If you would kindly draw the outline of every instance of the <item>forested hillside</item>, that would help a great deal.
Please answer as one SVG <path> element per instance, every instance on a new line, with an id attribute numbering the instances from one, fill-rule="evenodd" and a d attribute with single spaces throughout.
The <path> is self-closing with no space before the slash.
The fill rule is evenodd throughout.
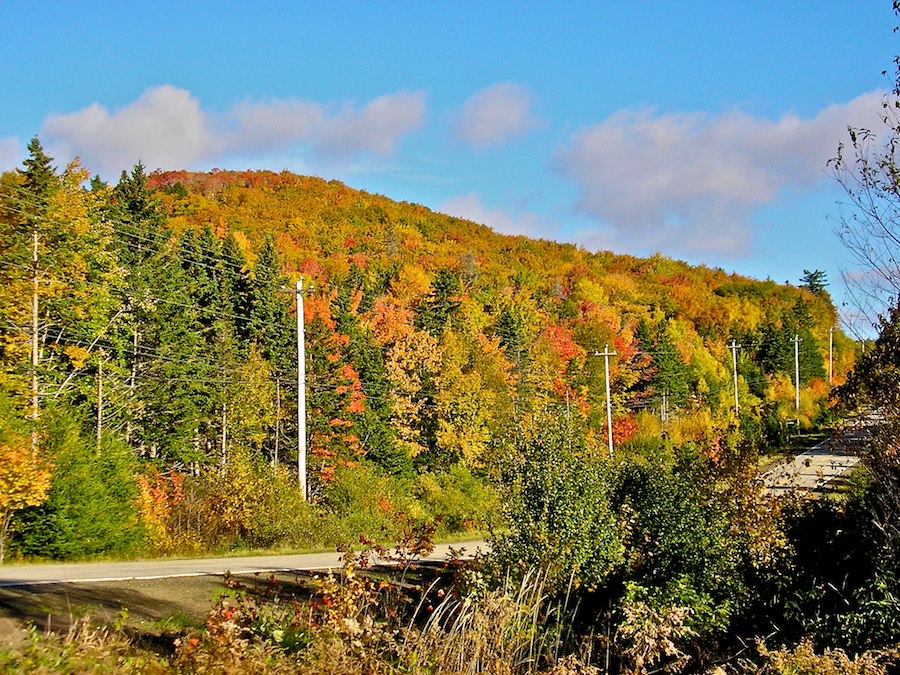
<path id="1" fill-rule="evenodd" d="M 788 417 L 815 425 L 828 389 L 829 329 L 836 325 L 835 309 L 822 286 L 793 287 L 688 265 L 660 255 L 644 259 L 494 233 L 489 228 L 317 178 L 270 172 L 146 173 L 141 165 L 108 186 L 76 163 L 58 171 L 35 140 L 22 170 L 3 174 L 0 184 L 0 333 L 4 460 L 25 457 L 9 480 L 23 487 L 3 503 L 18 553 L 72 558 L 110 550 L 182 550 L 232 544 L 315 543 L 375 527 L 401 511 L 414 520 L 440 516 L 447 531 L 475 527 L 492 501 L 484 486 L 502 456 L 543 417 L 563 417 L 595 453 L 606 450 L 606 356 L 615 453 L 641 453 L 663 442 L 713 444 L 729 433 L 777 445 Z M 305 286 L 307 406 L 311 500 L 332 513 L 357 514 L 323 534 L 319 514 L 290 500 L 297 459 L 295 282 L 302 277 Z M 841 381 L 852 360 L 851 343 L 837 331 L 834 338 L 834 378 Z M 794 337 L 799 337 L 800 410 L 794 410 Z M 737 348 L 739 415 L 734 412 L 731 341 Z"/>
<path id="2" fill-rule="evenodd" d="M 783 444 L 789 421 L 808 428 L 833 422 L 827 399 L 835 383 L 853 400 L 889 385 L 893 334 L 887 328 L 853 375 L 853 343 L 836 328 L 836 315 L 820 271 L 807 272 L 795 285 L 754 280 L 657 256 L 644 259 L 494 233 L 485 227 L 314 178 L 268 172 L 146 173 L 140 164 L 108 186 L 76 163 L 58 171 L 35 138 L 23 167 L 0 178 L 0 560 L 215 553 L 243 550 L 405 542 L 401 559 L 427 549 L 434 536 L 487 534 L 491 554 L 457 571 L 443 607 L 471 607 L 502 648 L 497 663 L 532 663 L 534 644 L 544 645 L 537 663 L 556 663 L 558 650 L 626 672 L 648 672 L 649 667 L 707 673 L 714 664 L 734 661 L 759 639 L 759 658 L 775 663 L 814 662 L 813 645 L 866 652 L 857 663 L 879 662 L 897 637 L 896 520 L 894 474 L 872 466 L 836 500 L 770 499 L 759 490 L 758 456 Z M 352 561 L 343 580 L 316 579 L 318 597 L 274 622 L 221 605 L 210 614 L 205 637 L 186 642 L 202 651 L 216 643 L 220 622 L 244 621 L 241 636 L 315 660 L 317 644 L 400 666 L 415 622 L 390 585 L 354 576 Z M 296 282 L 303 280 L 308 461 L 298 468 Z M 383 636 L 360 648 L 359 625 Z M 309 499 L 300 490 L 299 471 L 309 476 Z M 881 446 L 887 458 L 896 454 L 892 435 Z M 821 658 L 851 663 L 842 651 Z M 460 646 L 478 643 L 462 631 Z"/>

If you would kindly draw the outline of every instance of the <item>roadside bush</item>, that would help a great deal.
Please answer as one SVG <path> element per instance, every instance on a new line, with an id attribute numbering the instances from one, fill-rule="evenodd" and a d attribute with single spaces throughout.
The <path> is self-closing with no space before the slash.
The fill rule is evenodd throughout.
<path id="1" fill-rule="evenodd" d="M 840 501 L 822 498 L 797 501 L 787 506 L 782 513 L 782 525 L 789 545 L 784 555 L 770 564 L 749 572 L 747 579 L 747 600 L 734 627 L 736 633 L 746 637 L 774 633 L 772 637 L 780 643 L 792 643 L 814 634 L 820 646 L 860 652 L 865 650 L 889 647 L 900 641 L 900 586 L 896 574 L 896 566 L 881 545 L 879 528 L 872 520 L 867 505 L 868 495 L 862 492 Z"/>
<path id="2" fill-rule="evenodd" d="M 682 457 L 679 463 L 672 465 L 630 462 L 619 466 L 612 501 L 623 528 L 623 544 L 625 551 L 624 579 L 645 589 L 646 597 L 657 606 L 667 605 L 685 607 L 691 610 L 685 620 L 687 626 L 699 632 L 726 627 L 735 600 L 741 589 L 739 567 L 742 551 L 734 534 L 729 511 L 725 503 L 703 487 L 707 476 L 700 457 Z"/>
<path id="3" fill-rule="evenodd" d="M 889 671 L 886 664 L 896 660 L 896 654 L 867 651 L 853 658 L 849 657 L 846 652 L 840 649 L 835 650 L 827 649 L 817 655 L 811 640 L 806 639 L 794 648 L 783 647 L 776 651 L 771 651 L 761 644 L 758 649 L 767 661 L 761 671 L 767 675 L 886 675 Z"/>
<path id="4" fill-rule="evenodd" d="M 81 436 L 76 422 L 67 416 L 49 414 L 46 435 L 47 453 L 52 457 L 55 467 L 48 499 L 44 504 L 22 510 L 15 519 L 12 545 L 19 554 L 64 559 L 81 559 L 102 554 L 129 555 L 140 551 L 144 545 L 146 532 L 137 514 L 138 487 L 136 480 L 137 466 L 132 452 L 126 445 L 107 437 L 98 449 L 94 438 L 86 439 Z"/>
<path id="5" fill-rule="evenodd" d="M 417 477 L 413 486 L 413 492 L 423 516 L 437 523 L 437 536 L 446 536 L 457 533 L 474 532 L 489 527 L 492 522 L 491 517 L 497 509 L 497 495 L 466 467 L 459 463 L 450 467 L 446 473 L 422 473 Z"/>
<path id="6" fill-rule="evenodd" d="M 218 551 L 243 547 L 256 548 L 310 548 L 334 543 L 314 506 L 303 500 L 294 474 L 282 467 L 274 469 L 267 462 L 239 450 L 233 453 L 225 467 L 207 467 L 197 476 L 185 476 L 177 497 L 162 495 L 170 502 L 165 520 L 166 536 L 156 538 L 166 544 L 158 553 L 196 554 L 205 551 Z"/>
<path id="7" fill-rule="evenodd" d="M 387 476 L 366 464 L 351 467 L 339 466 L 335 472 L 333 480 L 325 486 L 323 504 L 326 518 L 337 543 L 349 544 L 357 541 L 362 534 L 379 543 L 399 540 L 402 534 L 396 513 L 408 513 L 413 505 L 409 492 L 409 482 L 403 478 Z"/>
<path id="8" fill-rule="evenodd" d="M 564 419 L 547 419 L 530 435 L 517 435 L 511 452 L 505 459 L 499 488 L 501 509 L 506 530 L 496 531 L 491 536 L 492 563 L 500 569 L 512 569 L 520 578 L 529 569 L 546 570 L 546 586 L 552 591 L 564 590 L 570 582 L 576 588 L 596 588 L 610 572 L 624 561 L 623 525 L 610 504 L 612 466 L 601 453 L 588 448 L 581 434 L 574 433 Z"/>

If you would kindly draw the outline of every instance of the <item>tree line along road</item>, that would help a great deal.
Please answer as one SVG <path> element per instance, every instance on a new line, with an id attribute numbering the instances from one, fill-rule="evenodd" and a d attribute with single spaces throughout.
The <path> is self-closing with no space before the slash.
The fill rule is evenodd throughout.
<path id="1" fill-rule="evenodd" d="M 222 575 L 324 570 L 341 568 L 341 553 L 333 552 L 302 554 L 190 559 L 170 559 L 141 561 L 0 565 L 0 587 L 28 586 L 59 583 L 79 583 Z M 776 496 L 795 489 L 816 490 L 849 472 L 859 461 L 858 456 L 846 449 L 848 444 L 834 439 L 826 439 L 808 450 L 762 474 L 763 488 L 768 496 Z M 487 546 L 482 539 L 461 542 L 438 544 L 427 558 L 431 560 L 449 559 L 452 550 L 470 556 Z M 871 415 L 844 436 L 852 444 L 865 442 L 872 424 L 878 423 Z"/>
<path id="2" fill-rule="evenodd" d="M 27 586 L 60 583 L 79 583 L 154 579 L 212 575 L 284 572 L 336 569 L 342 567 L 341 554 L 336 552 L 321 552 L 307 554 L 275 555 L 190 559 L 171 559 L 140 561 L 4 565 L 0 565 L 0 587 Z M 859 457 L 845 448 L 846 444 L 832 439 L 826 439 L 810 449 L 762 474 L 763 488 L 768 496 L 776 496 L 795 489 L 816 490 L 850 471 L 859 461 Z M 437 545 L 427 559 L 434 560 L 449 559 L 452 549 L 468 557 L 487 547 L 483 539 Z M 848 434 L 847 438 L 853 441 L 863 441 L 868 434 L 867 426 L 875 421 L 870 419 Z"/>

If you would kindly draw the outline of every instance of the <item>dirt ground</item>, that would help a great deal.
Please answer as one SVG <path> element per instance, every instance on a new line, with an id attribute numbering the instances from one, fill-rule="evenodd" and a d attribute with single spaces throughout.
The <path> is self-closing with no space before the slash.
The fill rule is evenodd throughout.
<path id="1" fill-rule="evenodd" d="M 64 634 L 74 625 L 87 617 L 95 624 L 112 624 L 121 620 L 123 607 L 128 612 L 123 624 L 126 630 L 155 641 L 179 634 L 188 626 L 202 626 L 208 613 L 226 587 L 224 576 L 198 576 L 163 579 L 80 583 L 64 583 L 27 586 L 0 587 L 0 650 L 20 645 L 31 625 L 41 631 L 51 631 Z M 272 575 L 282 587 L 280 595 L 308 597 L 309 577 L 293 573 Z M 234 577 L 240 583 L 249 587 L 268 584 L 268 577 L 256 575 Z"/>

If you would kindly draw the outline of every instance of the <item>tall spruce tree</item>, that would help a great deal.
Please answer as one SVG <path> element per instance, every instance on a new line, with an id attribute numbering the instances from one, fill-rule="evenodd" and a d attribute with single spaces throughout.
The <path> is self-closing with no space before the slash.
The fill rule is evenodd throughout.
<path id="1" fill-rule="evenodd" d="M 390 388 L 383 353 L 368 326 L 364 325 L 352 307 L 354 290 L 342 284 L 331 308 L 338 332 L 350 338 L 344 353 L 347 361 L 356 371 L 367 394 L 364 411 L 357 416 L 355 423 L 361 431 L 367 458 L 374 462 L 390 473 L 403 474 L 412 471 L 412 459 L 396 445 L 394 433 L 390 426 L 391 407 L 385 394 Z"/>
<path id="2" fill-rule="evenodd" d="M 294 328 L 289 316 L 290 300 L 285 294 L 279 292 L 287 283 L 287 279 L 282 272 L 272 236 L 267 236 L 258 252 L 252 276 L 247 283 L 247 323 L 245 339 L 250 343 L 256 343 L 265 359 L 283 370 L 288 370 L 292 363 Z"/>

